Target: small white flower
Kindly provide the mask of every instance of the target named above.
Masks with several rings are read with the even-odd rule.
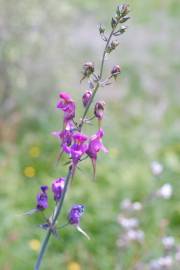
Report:
[[[159,176],[163,171],[163,167],[161,163],[160,165],[160,163],[156,161],[152,161],[151,166],[151,171],[154,176]]]
[[[129,230],[135,228],[137,228],[139,224],[139,223],[138,219],[134,218],[126,218],[120,215],[118,218],[118,222],[124,229]]]
[[[157,196],[165,199],[169,199],[172,195],[173,191],[172,185],[168,183],[164,184],[157,192]]]
[[[167,257],[163,257],[159,258],[159,263],[161,267],[161,269],[171,269],[171,268],[173,264],[173,260],[171,256],[165,256]]]
[[[175,239],[171,236],[166,237],[162,238],[162,243],[163,245],[166,250],[171,250],[175,245]]]
[[[133,206],[133,210],[135,211],[139,211],[142,210],[142,204],[139,202],[134,202],[132,206]]]
[[[144,239],[144,232],[140,230],[129,230],[127,233],[128,240],[131,241],[135,241],[142,242]]]
[[[121,209],[126,210],[130,210],[132,206],[132,203],[130,199],[128,198],[124,199],[121,203]]]

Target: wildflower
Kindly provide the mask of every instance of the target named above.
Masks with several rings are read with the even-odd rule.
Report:
[[[40,154],[40,148],[38,146],[34,146],[32,147],[31,147],[29,151],[29,155],[33,158],[37,158]]]
[[[154,176],[159,176],[163,171],[163,167],[161,163],[160,165],[160,163],[156,161],[152,161],[151,166],[151,171]]]
[[[41,191],[42,192],[38,193],[37,198],[37,203],[36,208],[38,211],[42,211],[47,208],[48,208],[48,197],[46,191],[47,193],[48,187],[46,186],[41,186]]]
[[[36,173],[35,170],[35,168],[31,166],[27,166],[24,170],[24,175],[27,177],[34,177]]]
[[[139,222],[137,218],[126,218],[120,215],[118,218],[118,222],[124,229],[129,230],[135,228],[137,228],[139,226]]]
[[[67,269],[70,270],[81,270],[81,267],[79,263],[75,262],[70,262],[69,264],[68,262],[68,266]]]
[[[31,239],[33,240],[29,241],[29,245],[32,250],[35,251],[39,251],[40,247],[40,241],[36,239]]]
[[[127,237],[129,241],[132,241],[143,242],[144,238],[144,232],[141,230],[137,230],[131,229],[133,230],[129,230],[127,233]]]
[[[165,184],[158,190],[156,194],[157,196],[162,198],[165,199],[169,199],[172,195],[173,192],[172,185],[168,183]]]
[[[72,99],[68,93],[62,92],[58,95],[60,96],[60,100],[57,105],[57,108],[61,109],[64,113],[64,123],[66,123],[66,125],[68,121],[72,120],[75,116],[75,103]]]
[[[83,72],[83,76],[81,80],[81,81],[85,78],[90,76],[94,71],[94,64],[91,62],[86,62],[83,66],[83,70],[82,74]]]
[[[173,269],[171,268],[173,264],[173,260],[171,256],[164,256],[166,257],[161,257],[158,259],[151,261],[150,266],[150,270],[158,270],[169,269]]]
[[[162,238],[162,243],[166,251],[167,250],[172,250],[173,249],[175,245],[175,241],[174,237],[170,236]]]
[[[73,171],[72,175],[74,175],[74,174],[76,167],[82,156],[86,151],[88,147],[86,143],[85,145],[85,141],[89,138],[87,136],[83,134],[78,132],[72,136],[73,138],[73,142],[74,142],[70,147],[65,144],[63,144],[63,148],[64,152],[65,152],[70,155],[70,157],[72,160],[73,167]]]
[[[54,194],[54,199],[57,203],[58,200],[60,200],[62,193],[64,188],[65,180],[64,178],[57,178],[59,179],[55,179],[52,184],[52,191]]]
[[[84,94],[82,98],[82,100],[84,107],[86,107],[91,99],[92,95],[92,91],[88,90],[84,93]]]
[[[97,117],[99,121],[99,125],[100,127],[100,123],[103,118],[104,112],[105,102],[104,101],[100,101],[96,103],[94,109],[94,114],[96,117],[96,119]]]
[[[112,69],[111,72],[111,74],[116,80],[117,76],[118,75],[119,75],[121,71],[121,69],[119,65],[115,65]]]
[[[75,226],[78,231],[79,231],[85,236],[89,239],[89,237],[80,227],[80,221],[81,217],[84,213],[85,207],[83,205],[77,204],[79,205],[73,205],[68,215],[68,220],[70,224]]]
[[[104,134],[103,130],[102,129],[98,129],[100,130],[94,135],[90,137],[92,138],[90,138],[88,148],[86,152],[89,157],[91,158],[94,172],[94,175],[95,177],[96,167],[97,153],[101,150],[103,150],[106,154],[108,151],[104,146],[102,142],[102,138]]]

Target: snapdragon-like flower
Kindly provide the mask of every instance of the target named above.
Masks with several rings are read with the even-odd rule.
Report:
[[[87,90],[82,97],[82,101],[85,108],[87,106],[92,96],[92,91],[88,90]]]
[[[63,148],[64,152],[65,152],[70,155],[70,158],[72,159],[73,171],[72,169],[73,173],[74,174],[76,167],[81,158],[86,151],[88,147],[88,145],[84,143],[87,141],[88,137],[86,135],[79,132],[77,132],[77,133],[73,135],[73,142],[74,142],[70,147],[65,144],[64,143]]]
[[[78,205],[73,205],[68,215],[68,220],[69,224],[74,225],[78,231],[82,233],[83,235],[89,239],[90,239],[86,232],[83,231],[80,226],[80,222],[81,218],[84,213],[85,208],[84,205],[76,204]]]
[[[66,123],[71,120],[75,117],[75,103],[69,94],[64,92],[62,92],[58,95],[60,96],[60,100],[57,105],[57,108],[61,109],[64,113],[64,123]]]
[[[60,200],[61,198],[62,193],[64,188],[65,180],[64,178],[57,178],[59,179],[55,179],[52,183],[52,191],[54,194],[54,199],[56,202]]]
[[[100,150],[104,151],[106,154],[108,151],[105,147],[102,142],[102,138],[104,134],[103,130],[101,129],[99,129],[97,133],[90,138],[88,148],[86,152],[89,157],[91,158],[94,172],[94,177],[95,175],[96,169],[96,165],[97,155]]]
[[[36,209],[39,211],[43,211],[44,209],[48,208],[48,196],[47,194],[48,186],[41,186],[41,192],[39,193],[38,194],[36,199],[37,201]]]

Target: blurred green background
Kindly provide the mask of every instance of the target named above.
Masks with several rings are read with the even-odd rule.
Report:
[[[120,254],[116,244],[120,229],[117,223],[117,216],[120,210],[119,205],[123,198],[129,197],[135,200],[142,200],[151,190],[165,182],[170,182],[174,188],[172,200],[155,203],[143,213],[142,224],[145,234],[145,248],[136,247],[133,251],[123,255],[121,259],[126,267],[122,270],[132,269],[133,258],[145,256],[145,250],[151,251],[153,256],[158,256],[159,250],[154,248],[161,233],[159,224],[162,219],[167,219],[169,223],[168,232],[180,240],[179,228],[180,224],[180,165],[180,143],[179,139],[180,125],[180,94],[179,90],[180,78],[180,63],[179,59],[180,43],[179,39],[180,19],[180,5],[178,0],[133,0],[127,1],[130,5],[132,19],[126,24],[130,27],[120,40],[120,47],[106,60],[105,71],[107,75],[113,64],[120,64],[122,68],[122,75],[113,85],[99,91],[98,96],[106,101],[106,113],[103,125],[105,132],[104,144],[109,148],[109,155],[100,154],[97,167],[97,182],[92,182],[92,167],[87,160],[82,165],[73,182],[64,207],[61,223],[65,222],[66,214],[72,203],[81,203],[86,205],[86,213],[82,220],[82,226],[90,235],[92,241],[88,241],[71,227],[63,230],[59,241],[52,238],[41,269],[97,270],[121,269],[119,260]],[[37,227],[41,220],[41,216],[24,217],[20,215],[35,206],[35,197],[40,184],[50,184],[53,179],[65,175],[66,169],[62,163],[56,166],[56,158],[58,151],[58,142],[51,135],[51,131],[61,128],[62,114],[55,108],[59,92],[63,90],[71,93],[78,104],[86,87],[85,81],[80,85],[82,63],[90,60],[94,61],[98,69],[104,45],[98,34],[97,25],[101,22],[109,28],[110,21],[115,12],[118,1],[47,0],[41,1],[36,0],[16,1],[0,0],[0,149],[0,215],[1,219],[0,230],[0,269],[5,270],[32,270],[38,253],[39,243],[44,237],[44,232]],[[152,178],[149,167],[152,160],[159,160],[164,166],[164,173],[157,184]],[[91,134],[97,130],[97,125],[91,127]],[[80,105],[77,113],[83,112]]]

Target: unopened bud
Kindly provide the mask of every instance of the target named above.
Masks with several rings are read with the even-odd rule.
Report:
[[[92,91],[88,90],[87,90],[82,97],[82,101],[85,108],[87,106],[92,96]]]
[[[130,19],[130,17],[129,16],[125,16],[120,19],[120,23],[123,23]]]
[[[99,32],[100,34],[104,34],[105,30],[105,28],[101,23],[99,26]]]
[[[83,66],[83,74],[85,77],[89,77],[94,71],[94,64],[91,62],[86,62]]]
[[[94,108],[94,113],[96,117],[100,120],[102,120],[104,113],[105,102],[104,101],[101,101],[97,102]]]
[[[120,18],[126,16],[129,12],[129,8],[128,10],[129,5],[127,4],[122,4],[118,6],[116,12],[117,16]]]
[[[116,79],[117,75],[120,74],[121,70],[120,66],[119,65],[115,65],[112,69],[111,71],[111,75]]]
[[[113,30],[117,25],[117,21],[116,18],[112,18],[111,22],[111,26]]]
[[[119,31],[122,35],[127,29],[127,26],[122,25]]]

